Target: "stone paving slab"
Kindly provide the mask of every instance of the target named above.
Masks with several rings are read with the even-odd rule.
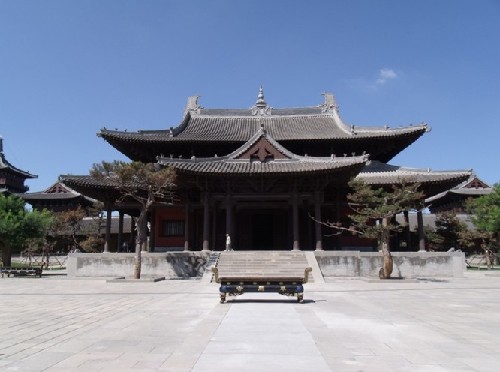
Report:
[[[106,278],[68,280],[65,276],[52,275],[39,278],[0,278],[0,371],[135,371],[464,371],[498,371],[500,364],[500,278],[491,276],[486,272],[467,272],[464,278],[419,279],[411,282],[354,280],[350,278],[329,279],[327,283],[305,284],[305,304],[298,304],[294,299],[272,293],[249,293],[229,300],[226,304],[219,304],[218,285],[192,281],[166,281],[116,284],[106,282]]]

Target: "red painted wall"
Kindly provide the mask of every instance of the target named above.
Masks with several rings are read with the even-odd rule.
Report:
[[[162,221],[167,220],[185,220],[185,213],[183,207],[166,207],[156,209],[155,224],[155,229],[156,233],[155,240],[155,246],[160,247],[184,247],[184,236],[168,237],[162,235]]]

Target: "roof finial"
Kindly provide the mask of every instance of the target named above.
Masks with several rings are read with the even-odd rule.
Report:
[[[338,113],[338,106],[336,102],[335,98],[333,94],[328,92],[322,93],[323,97],[324,95],[324,103],[321,105],[323,114],[324,113],[332,113],[335,109]]]
[[[185,110],[185,114],[188,112],[194,113],[192,112],[198,112],[199,114],[199,110],[202,108],[198,103],[198,99],[201,97],[199,96],[189,96],[188,99],[187,104]]]
[[[0,153],[3,153],[3,138],[0,134]]]
[[[257,102],[255,103],[256,107],[261,108],[265,108],[267,105],[267,103],[265,102],[263,90],[262,85],[260,85]]]
[[[264,98],[264,95],[262,85],[260,85],[258,96],[257,100],[255,104],[251,109],[252,115],[256,115],[265,116],[271,115],[271,108],[266,102]]]

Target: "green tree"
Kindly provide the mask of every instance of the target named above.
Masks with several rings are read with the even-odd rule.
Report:
[[[12,195],[8,196],[0,194],[0,246],[2,250],[2,261],[5,266],[11,266],[12,249],[20,249],[26,246],[31,241],[35,239],[43,239],[48,230],[52,220],[52,215],[47,210],[39,211],[30,211],[26,209],[24,200],[16,196]]]
[[[435,222],[435,228],[426,227],[424,230],[427,242],[431,245],[433,250],[440,251],[446,251],[453,247],[458,248],[470,254],[483,250],[482,248],[489,240],[490,234],[473,228],[469,228],[466,223],[458,218],[454,212],[445,212],[437,215]]]
[[[435,232],[440,238],[439,244],[436,244],[436,250],[445,251],[453,247],[458,248],[466,248],[462,243],[461,238],[465,232],[468,229],[466,224],[457,217],[455,213],[451,212],[445,212],[436,216],[435,225]]]
[[[466,205],[468,210],[472,216],[472,221],[478,230],[490,233],[498,240],[498,237],[500,233],[500,183],[496,183],[493,188],[493,192],[475,199],[469,199]]]
[[[442,249],[443,245],[444,239],[441,235],[437,233],[435,229],[429,226],[424,226],[424,232],[425,240],[430,251],[438,251]]]
[[[466,204],[466,208],[472,217],[472,220],[478,232],[478,234],[482,240],[481,248],[485,256],[488,268],[491,268],[494,261],[494,250],[498,250],[498,246],[500,242],[500,183],[498,183],[493,186],[493,192],[475,199],[469,199]]]
[[[392,231],[399,231],[401,226],[397,224],[393,221],[393,216],[406,210],[422,208],[423,192],[419,191],[420,184],[416,183],[403,183],[386,188],[381,187],[377,188],[357,180],[352,180],[349,185],[353,191],[347,195],[348,204],[352,211],[349,217],[353,224],[351,227],[344,227],[338,223],[322,223],[339,231],[348,231],[364,237],[378,239],[379,243],[379,248],[383,254],[383,266],[379,272],[379,277],[382,279],[390,278],[393,270],[393,259],[391,254],[390,237]]]
[[[392,273],[393,269],[393,259],[391,254],[390,237],[392,231],[399,231],[400,226],[393,222],[393,217],[397,214],[410,209],[421,208],[424,195],[421,191],[418,191],[420,184],[416,183],[402,183],[397,185],[393,185],[389,188],[376,188],[362,182],[354,180],[348,184],[354,191],[346,196],[350,207],[354,212],[348,216],[353,222],[357,230],[361,232],[364,236],[372,238],[378,238],[379,242],[379,246],[384,258],[382,267],[379,272],[380,279],[388,279]]]
[[[138,162],[126,163],[121,161],[107,162],[103,162],[94,165],[90,172],[91,176],[102,181],[109,182],[116,187],[120,194],[120,200],[131,200],[136,202],[139,207],[139,215],[136,219],[137,231],[137,239],[135,253],[134,278],[139,279],[141,272],[141,251],[146,249],[147,235],[147,224],[148,214],[154,205],[159,204],[172,204],[174,196],[173,189],[175,178],[175,173],[173,169],[168,167],[163,168],[156,164]]]
[[[88,252],[96,252],[105,243],[100,234],[101,217],[97,216],[97,211],[102,209],[102,205],[96,205],[89,210],[94,217],[84,219],[88,217],[89,211],[79,206],[75,209],[64,211],[54,213],[53,222],[50,229],[50,234],[53,239],[66,247],[71,246],[76,249]]]

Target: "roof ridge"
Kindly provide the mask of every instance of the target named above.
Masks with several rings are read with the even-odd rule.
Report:
[[[12,165],[6,158],[4,153],[0,151],[0,169],[9,169],[14,172],[17,173],[21,174],[27,178],[38,178],[38,176],[32,174],[28,172],[30,171],[25,171]]]

